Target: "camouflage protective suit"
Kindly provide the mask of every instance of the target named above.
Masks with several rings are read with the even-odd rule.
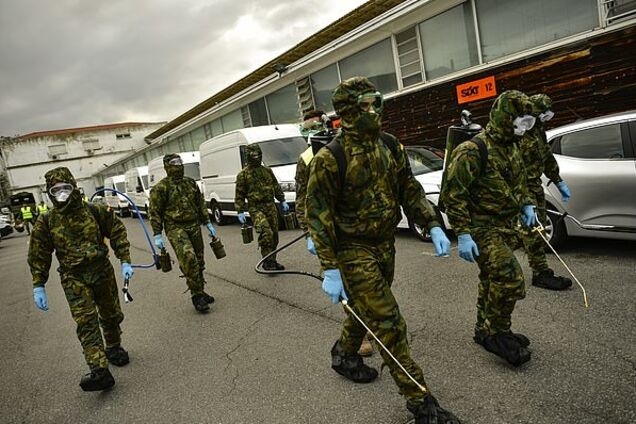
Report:
[[[512,252],[522,245],[518,224],[522,206],[534,204],[527,191],[524,163],[517,145],[518,137],[514,135],[512,122],[516,117],[532,113],[532,107],[528,97],[521,92],[512,90],[502,93],[492,106],[489,122],[485,130],[476,136],[484,142],[488,149],[487,169],[482,172],[480,152],[477,145],[469,140],[461,144],[455,150],[448,171],[447,180],[441,194],[451,226],[457,234],[470,234],[480,250],[476,260],[480,269],[477,308],[476,333],[484,333],[492,335],[509,331],[511,326],[511,315],[516,302],[525,297],[524,277],[520,265]]]
[[[96,205],[88,205],[84,203],[73,176],[67,168],[60,167],[47,172],[45,176],[48,191],[54,184],[64,182],[72,184],[76,188],[65,203],[59,203],[50,195],[54,208],[40,215],[34,226],[29,247],[28,259],[34,287],[43,286],[48,281],[53,250],[58,260],[61,283],[73,317],[77,325],[77,335],[83,348],[85,359],[90,368],[107,368],[104,344],[107,349],[118,347],[121,342],[120,324],[124,318],[119,302],[117,284],[113,268],[109,260],[109,251],[103,238],[108,238],[116,257],[123,263],[130,263],[129,244],[125,227],[112,210]]]
[[[295,183],[296,192],[295,209],[296,218],[297,218],[299,226],[303,232],[309,231],[305,219],[305,204],[307,189],[307,185],[309,177],[310,165],[314,157],[312,147],[307,148],[300,156],[296,166]]]
[[[285,201],[285,196],[272,170],[262,164],[262,152],[257,143],[246,146],[247,164],[237,175],[235,190],[235,207],[238,214],[248,210],[258,236],[258,244],[263,258],[278,247],[278,212],[273,199],[275,198],[281,203]],[[269,259],[275,264],[276,260],[275,256]]]
[[[340,140],[347,162],[347,167],[343,187],[340,183],[336,159],[329,149],[322,148],[311,161],[306,202],[306,222],[323,269],[339,269],[341,274],[350,305],[415,379],[424,384],[422,370],[411,358],[407,337],[407,327],[391,289],[394,273],[394,231],[401,217],[400,205],[413,221],[429,229],[439,224],[421,186],[412,175],[408,159],[399,141],[396,155],[379,139],[379,114],[362,113],[356,101],[358,95],[376,91],[367,78],[355,77],[342,82],[334,92],[332,100],[336,111],[342,118]],[[380,352],[403,396],[414,404],[422,403],[424,394],[399,368],[385,352]],[[358,351],[366,331],[354,317],[347,315],[340,338],[340,344],[345,352],[351,354]]]
[[[186,279],[186,283],[192,297],[204,295],[204,282],[203,272],[205,267],[204,258],[204,245],[200,227],[210,222],[204,198],[196,183],[193,179],[184,176],[184,165],[170,165],[169,161],[180,156],[176,154],[166,154],[163,159],[164,166],[167,176],[154,186],[150,194],[150,219],[154,235],[160,235],[163,229],[176,254],[180,268]]]
[[[537,207],[536,211],[540,221],[545,225],[547,217],[545,194],[542,186],[541,177],[544,173],[554,185],[561,181],[558,164],[547,141],[543,122],[538,119],[533,128],[524,135],[519,144],[526,171],[526,177],[528,190],[533,202]],[[535,275],[549,270],[545,252],[545,243],[538,232],[523,228],[524,242],[530,265]],[[538,116],[552,108],[552,100],[545,94],[530,96],[533,107],[533,115]]]

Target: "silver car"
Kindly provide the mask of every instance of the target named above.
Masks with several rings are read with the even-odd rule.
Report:
[[[543,184],[549,211],[546,227],[552,246],[560,245],[570,236],[579,236],[616,239],[636,240],[636,110],[623,113],[585,120],[547,131],[547,138],[559,166],[561,178],[569,185],[572,196],[568,203],[563,203],[558,188],[543,176]]]

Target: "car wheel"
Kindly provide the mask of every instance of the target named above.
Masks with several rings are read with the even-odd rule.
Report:
[[[224,216],[220,207],[216,201],[210,201],[210,208],[212,212],[212,217],[214,221],[216,224],[221,226],[226,224],[227,220]]]
[[[547,221],[544,227],[547,238],[551,246],[555,248],[562,245],[567,238],[567,232],[563,217],[558,214],[550,212],[547,212]],[[548,205],[547,210],[557,210],[553,205]],[[546,247],[548,251],[552,251],[547,247]]]

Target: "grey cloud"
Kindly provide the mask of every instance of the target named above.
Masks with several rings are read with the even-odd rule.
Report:
[[[149,0],[97,2],[74,0],[43,1],[22,0],[14,2],[2,2],[0,9],[0,92],[0,135],[12,135],[34,131],[133,120],[170,120],[242,77],[363,2],[359,0],[255,1]],[[252,22],[252,27],[236,32],[237,26]]]

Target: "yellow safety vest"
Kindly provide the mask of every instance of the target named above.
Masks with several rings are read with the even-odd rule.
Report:
[[[46,205],[38,205],[37,208],[39,213],[43,213],[48,211],[48,206]]]
[[[312,160],[314,156],[312,147],[310,147],[300,155],[305,164],[308,165]]]
[[[22,217],[24,219],[32,219],[33,217],[33,215],[30,207],[28,206],[24,206],[26,207],[22,207],[20,211],[21,211]]]

